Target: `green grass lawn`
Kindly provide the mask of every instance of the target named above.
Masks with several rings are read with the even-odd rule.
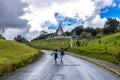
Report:
[[[39,51],[33,48],[23,44],[13,41],[4,40],[0,40],[0,75],[2,75],[12,71],[14,71],[19,68],[20,68],[27,64],[33,60],[42,53],[39,52]]]
[[[118,62],[116,58],[117,54],[118,55],[119,52],[120,54],[120,33],[115,33],[117,34],[110,35],[105,37],[101,39],[97,39],[95,40],[89,41],[87,45],[82,46],[78,47],[76,46],[68,50],[68,51],[73,52],[77,54],[86,56],[100,59],[108,61],[115,63],[119,63]]]
[[[47,39],[43,40],[39,40],[31,42],[31,45],[36,48],[41,49],[60,49],[61,47],[64,48],[68,47],[69,43],[69,39]]]

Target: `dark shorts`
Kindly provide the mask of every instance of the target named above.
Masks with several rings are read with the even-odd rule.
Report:
[[[60,53],[61,56],[65,55],[63,54],[65,53]]]
[[[54,53],[54,59],[56,60],[58,58],[58,54],[56,53]]]

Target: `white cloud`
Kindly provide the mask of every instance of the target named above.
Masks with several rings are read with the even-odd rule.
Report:
[[[116,7],[117,5],[115,2],[112,6],[112,7]]]
[[[2,34],[5,38],[6,36],[6,39],[11,40],[13,40],[16,36],[21,34],[25,32],[25,30],[23,28],[22,30],[18,28],[8,28],[4,30],[6,31]]]
[[[113,3],[113,0],[21,0],[29,4],[29,7],[25,8],[26,14],[23,16],[21,18],[29,20],[29,22],[28,22],[31,26],[31,27],[30,31],[39,30],[39,31],[44,30],[50,32],[54,32],[54,30],[50,30],[46,28],[48,27],[41,26],[44,22],[49,20],[50,21],[54,24],[57,24],[56,20],[54,16],[54,12],[55,14],[56,12],[64,14],[66,16],[74,18],[77,12],[77,15],[78,13],[80,19],[84,20],[84,26],[102,27],[103,27],[104,23],[107,20],[104,18],[102,19],[99,14],[100,13],[100,9],[103,8],[107,7],[108,6],[115,6],[117,5]],[[68,30],[73,28],[75,26],[67,27],[69,26],[65,27],[65,30]]]
[[[79,20],[77,21],[81,20],[85,23],[84,24],[83,26],[88,27],[86,26],[95,27],[103,27],[104,24],[106,20],[106,18],[101,18],[100,15],[100,9],[102,9],[109,6],[114,7],[116,7],[116,2],[115,4],[114,1],[115,0],[21,0],[24,2],[30,5],[25,8],[24,7],[20,8],[23,14],[25,11],[25,14],[19,18],[28,20],[28,25],[29,23],[31,27],[27,26],[27,21],[25,21],[26,25],[22,26],[22,28],[15,27],[14,29],[11,25],[11,28],[8,26],[3,34],[6,38],[11,40],[18,35],[22,35],[23,36],[29,40],[30,40],[38,36],[42,30],[49,32],[47,33],[55,32],[55,30],[49,30],[48,27],[43,25],[43,23],[46,21],[50,21],[52,25],[53,24],[57,25],[58,24],[54,16],[54,15],[56,12],[61,14],[67,17],[73,18]],[[76,25],[70,26],[68,26],[64,27],[64,31],[71,31],[77,24],[83,24],[78,22]],[[20,22],[16,20],[12,22]],[[105,12],[109,11],[106,8]],[[119,9],[120,8],[120,4],[119,3],[117,6],[119,5]],[[23,13],[22,8],[24,8],[24,12]],[[14,15],[12,16],[16,16],[19,20],[18,16]],[[17,5],[16,3],[13,4]],[[18,9],[17,9],[18,11],[20,10]],[[60,19],[62,18],[57,18]],[[103,11],[102,13],[104,13]],[[1,8],[2,10],[2,7]],[[16,11],[16,8],[15,9]],[[12,18],[13,20],[13,17]]]
[[[1,34],[8,40],[13,40],[16,36],[20,35],[25,37],[26,39],[30,41],[31,40],[35,38],[40,35],[40,31],[29,31],[29,28],[31,27],[23,29],[15,28],[9,28],[5,29],[4,33]]]
[[[40,35],[40,31],[35,31],[37,30],[33,31],[30,31],[24,35],[26,39],[30,40],[29,41],[39,36]]]
[[[120,21],[120,18],[115,18],[119,21]]]
[[[67,26],[64,28],[64,32],[69,31],[69,32],[73,30],[75,27],[76,26]]]
[[[96,15],[93,19],[86,21],[85,25],[83,26],[89,27],[87,26],[91,27],[95,27],[93,28],[99,27],[103,27],[105,23],[105,21],[108,19],[105,18],[101,19],[99,15]]]

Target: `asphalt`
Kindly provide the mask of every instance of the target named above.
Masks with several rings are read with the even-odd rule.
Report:
[[[120,65],[117,65],[113,63],[102,60],[97,59],[93,58],[80,55],[75,54],[70,52],[65,52],[68,54],[76,57],[81,58],[93,63],[105,68],[106,69],[107,69],[112,72],[119,76],[120,76]]]
[[[51,54],[51,51],[48,51],[44,50],[42,51],[46,54],[43,57],[36,62],[31,65],[32,66],[27,66],[27,67],[12,74],[1,80],[120,80],[120,77],[113,73],[95,64],[89,62],[83,59],[77,58],[73,56],[69,55],[66,54],[63,59],[63,64],[60,63],[60,58],[58,58],[58,63],[56,64],[55,65],[53,56],[49,55]]]

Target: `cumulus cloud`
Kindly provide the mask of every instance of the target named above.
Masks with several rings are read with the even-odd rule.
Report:
[[[99,15],[94,16],[96,17],[90,19],[87,21],[86,22],[84,25],[84,26],[89,27],[87,26],[96,28],[98,27],[102,27],[101,28],[104,26],[105,22],[107,19],[105,18],[101,19]]]
[[[18,18],[24,14],[23,9],[23,8],[27,6],[27,4],[21,3],[20,0],[0,0],[0,26],[2,26],[3,28],[3,26],[7,28],[9,27],[10,29],[10,27],[13,28],[24,28],[24,27],[28,25],[26,24],[27,22],[27,20],[20,20],[22,19]]]
[[[66,15],[59,13],[55,13],[55,15],[54,15],[56,20],[59,26],[60,24],[64,29],[64,27],[69,26],[76,25],[76,27],[79,20],[78,18],[80,18],[78,16],[72,17],[74,18],[68,17]]]
[[[18,35],[22,35],[23,37],[24,32],[25,34],[28,29],[24,29],[16,28],[6,28],[4,33],[2,35],[6,37],[6,39],[13,40],[15,36],[16,37]]]
[[[21,0],[25,2],[30,5],[25,9],[26,13],[27,14],[22,17],[23,19],[28,19],[30,26],[31,24],[31,29],[30,29],[31,31],[38,30],[42,30],[49,31],[50,33],[52,26],[53,26],[53,29],[56,29],[57,26],[56,25],[60,24],[59,22],[63,20],[63,22],[65,18],[71,18],[79,20],[79,22],[83,23],[84,21],[84,24],[82,25],[86,26],[99,27],[103,27],[103,25],[106,19],[104,18],[103,20],[100,16],[100,10],[106,7],[112,6],[116,6],[113,0]],[[56,14],[54,13],[63,14],[62,16],[65,16],[63,17],[59,16],[59,18],[56,18],[54,15]],[[47,26],[43,23],[47,23],[45,22],[48,21],[52,24],[51,28],[49,25]],[[71,27],[71,25],[66,25],[67,28]],[[76,14],[78,15],[77,18],[75,18]],[[65,27],[62,28],[66,29]],[[74,27],[76,26],[74,25],[73,25]],[[53,25],[54,24],[54,27]]]
[[[11,40],[13,40],[16,36],[20,35],[25,37],[26,39],[30,41],[40,35],[40,31],[29,31],[30,27],[27,27],[22,29],[18,28],[6,28],[4,33],[2,35],[6,37],[6,39]]]
[[[38,0],[40,1],[36,0],[22,0],[23,2],[27,2],[29,4],[35,5],[35,6],[43,8],[53,6],[51,5],[55,3],[58,4],[63,4],[67,2],[71,2],[80,1],[78,0]]]
[[[0,34],[1,34],[5,37],[7,38],[5,39],[13,40],[15,36],[16,37],[17,35],[21,35],[25,37],[29,40],[33,38],[34,35],[36,38],[36,35],[40,34],[39,31],[30,32],[29,29],[30,31],[30,26],[28,24],[28,20],[23,19],[19,18],[26,13],[24,11],[23,9],[29,5],[25,3],[24,3],[19,0],[0,0]],[[5,33],[2,33],[3,27],[5,31],[3,32]],[[34,34],[31,34],[32,32]],[[31,35],[31,38],[30,36]]]
[[[30,41],[35,38],[39,36],[40,35],[40,31],[34,30],[36,31],[30,31],[24,35],[25,37],[26,38]]]
[[[113,1],[115,0],[20,0],[0,0],[0,27],[5,27],[6,29],[4,35],[5,36],[7,36],[7,38],[11,39],[18,34],[20,34],[24,36],[29,40],[39,35],[39,31],[46,30],[44,31],[50,32],[54,32],[56,28],[57,28],[59,24],[63,24],[62,25],[65,31],[70,30],[71,30],[78,25],[88,26],[95,27],[103,27],[104,24],[106,20],[106,18],[101,18],[100,13],[101,13],[101,9],[103,9],[106,7],[115,7],[116,5],[117,4]],[[6,32],[10,32],[11,34],[6,33]],[[106,11],[107,13],[107,10]],[[11,36],[13,37],[10,37]]]

